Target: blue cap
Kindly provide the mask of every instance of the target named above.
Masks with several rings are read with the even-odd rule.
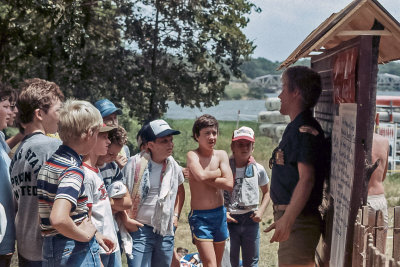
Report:
[[[100,100],[99,100],[94,104],[96,108],[100,111],[101,115],[103,118],[112,114],[116,112],[118,114],[116,115],[121,115],[122,113],[121,109],[117,108],[110,100],[106,99],[102,99]]]

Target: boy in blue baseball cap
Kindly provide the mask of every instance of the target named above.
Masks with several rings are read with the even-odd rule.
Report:
[[[118,125],[118,119],[117,115],[122,115],[122,110],[116,107],[110,100],[106,99],[102,99],[95,102],[95,107],[99,110],[101,115],[103,118],[103,122],[107,124],[111,123],[112,124],[116,126]]]
[[[106,99],[102,99],[95,102],[95,106],[99,111],[103,119],[103,122],[108,125],[118,126],[118,115],[122,115],[122,110],[116,107],[110,100]],[[127,162],[127,160],[130,156],[130,152],[128,146],[124,145],[122,149],[118,155],[116,161],[115,161],[120,169],[124,167]]]

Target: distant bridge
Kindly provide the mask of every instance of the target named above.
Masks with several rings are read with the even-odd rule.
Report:
[[[281,79],[281,75],[274,75],[268,74],[270,75],[266,75],[254,78],[250,83],[250,87],[254,87],[263,88],[268,92],[276,92],[282,89]],[[400,76],[384,73],[382,74],[378,74],[377,81],[377,90],[400,90]]]
[[[254,87],[263,88],[268,92],[276,92],[282,89],[281,80],[281,75],[274,75],[268,74],[270,75],[266,75],[254,78],[250,83],[250,87]]]

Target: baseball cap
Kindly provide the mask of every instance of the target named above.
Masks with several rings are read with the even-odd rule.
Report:
[[[159,138],[171,135],[175,135],[180,134],[180,131],[174,130],[172,129],[166,121],[160,119],[158,120],[154,120],[144,126],[143,125],[141,136],[143,138],[148,142],[153,141],[157,138]]]
[[[117,128],[116,126],[110,125],[106,125],[104,122],[103,125],[100,127],[99,131],[100,133],[104,132],[108,132],[112,130]]]
[[[235,141],[243,139],[243,140],[247,140],[255,143],[254,132],[250,127],[243,126],[236,130],[235,129],[232,137],[232,141]]]
[[[110,100],[106,99],[103,99],[99,100],[94,104],[96,108],[100,111],[101,115],[103,118],[115,112],[118,114],[116,115],[121,115],[122,113],[121,109],[117,108]]]

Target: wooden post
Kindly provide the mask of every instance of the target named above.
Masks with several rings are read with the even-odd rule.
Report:
[[[373,260],[373,249],[372,251],[373,245],[373,241],[372,234],[369,233],[367,239],[366,257],[366,267],[368,267],[372,266]]]
[[[400,206],[398,206],[394,208],[394,219],[393,238],[393,252],[392,256],[393,258],[396,262],[400,261]]]
[[[360,239],[359,237],[360,225],[358,222],[359,216],[357,216],[357,219],[354,228],[354,238],[353,247],[352,264],[353,266],[357,266],[358,267],[359,265],[358,254],[359,256],[359,243]]]
[[[361,240],[359,249],[360,253],[359,255],[360,259],[361,266],[365,266],[366,258],[366,254],[367,248],[366,244],[367,242],[366,227],[363,225],[361,225],[360,228]]]
[[[363,206],[362,209],[362,220],[361,224],[365,226],[367,226],[368,225],[369,215],[368,216],[369,212],[369,207],[367,206]]]
[[[370,242],[368,245],[368,255],[367,260],[366,267],[372,267],[373,265],[373,261],[374,255],[373,246]]]
[[[375,233],[375,247],[383,254],[385,253],[386,245],[386,236],[387,230],[385,226],[383,214],[384,213],[380,210],[379,209],[376,213]]]

